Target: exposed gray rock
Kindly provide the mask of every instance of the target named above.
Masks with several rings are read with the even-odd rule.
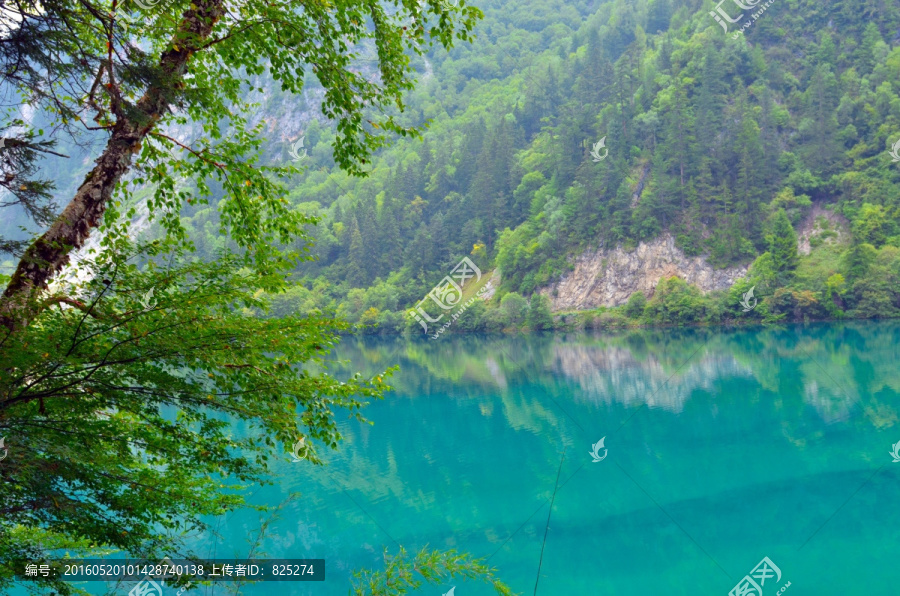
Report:
[[[491,273],[490,279],[485,284],[490,284],[490,288],[480,295],[481,299],[486,301],[490,301],[496,293],[496,289],[500,286],[502,282],[500,270],[495,268]]]
[[[843,244],[850,240],[849,222],[845,217],[815,203],[808,213],[799,224],[797,229],[798,239],[798,254],[807,255],[811,252],[813,238],[821,237],[821,243],[832,243]]]
[[[746,274],[748,266],[715,269],[702,257],[687,257],[676,245],[672,234],[665,234],[649,242],[641,242],[634,251],[626,251],[620,247],[585,251],[574,260],[575,269],[550,287],[542,289],[541,293],[549,297],[553,311],[585,309],[623,305],[634,292],[641,291],[650,297],[661,279],[676,276],[698,287],[704,292],[729,288],[738,279]]]

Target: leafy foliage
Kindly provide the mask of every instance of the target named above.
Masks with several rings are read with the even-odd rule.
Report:
[[[494,570],[468,555],[459,554],[454,551],[430,551],[425,547],[411,558],[401,546],[398,555],[389,555],[386,550],[384,554],[385,571],[359,571],[354,573],[354,584],[351,594],[355,596],[373,596],[402,595],[421,588],[426,583],[434,585],[443,583],[455,577],[478,579],[490,584],[499,595],[508,596],[512,594],[511,590],[494,576]]]
[[[243,505],[240,488],[268,482],[268,463],[283,446],[307,436],[309,462],[319,464],[316,445],[335,449],[341,438],[334,420],[336,408],[360,418],[360,407],[386,390],[385,375],[339,380],[328,375],[325,357],[348,325],[320,316],[251,317],[249,310],[266,310],[266,295],[284,286],[283,275],[263,275],[240,267],[240,257],[226,253],[210,264],[185,258],[176,248],[159,243],[141,249],[125,245],[122,251],[107,252],[80,265],[84,281],[67,281],[45,299],[38,319],[24,330],[4,337],[0,370],[0,435],[6,436],[9,455],[0,467],[0,488],[5,496],[0,512],[0,588],[8,583],[11,560],[48,558],[51,547],[43,536],[77,537],[89,547],[115,548],[154,558],[182,550],[184,533],[204,527],[202,515],[217,515]],[[238,421],[247,426],[246,438],[238,438],[232,430]],[[66,594],[69,587],[55,580],[47,585]],[[139,268],[141,254],[149,261]]]
[[[52,123],[52,130],[78,140],[77,130],[96,131],[104,148],[64,209],[25,250],[0,299],[0,324],[11,330],[29,324],[41,292],[68,263],[71,251],[81,248],[119,198],[131,203],[134,192],[150,187],[147,218],[160,223],[165,234],[191,246],[180,216],[184,205],[207,205],[215,190],[217,232],[235,243],[247,264],[264,272],[282,257],[276,248],[300,238],[299,226],[308,220],[290,207],[277,180],[298,171],[293,167],[259,166],[257,154],[263,122],[250,126],[251,94],[259,90],[259,76],[268,75],[284,93],[299,94],[313,77],[323,89],[321,111],[336,122],[332,155],[338,166],[353,175],[363,175],[371,154],[395,136],[418,136],[421,127],[400,125],[394,112],[404,110],[403,94],[413,87],[411,56],[424,54],[435,42],[448,49],[457,40],[468,40],[480,10],[436,1],[401,3],[398,11],[388,12],[386,6],[358,1],[336,3],[254,0],[235,6],[220,0],[174,0],[149,7],[130,1],[110,7],[89,1],[74,5],[63,0],[27,1],[4,7],[5,20],[14,24],[0,54],[0,80]],[[18,197],[30,217],[43,226],[50,218],[47,189],[34,182],[30,197]],[[360,72],[357,64],[365,48],[373,49],[379,77],[370,79]],[[42,147],[42,141],[12,143],[27,152]],[[13,155],[21,167],[32,167],[33,155]],[[179,135],[172,131],[191,125],[201,134]],[[31,139],[35,131],[22,120],[16,121]],[[127,179],[135,154],[137,175]],[[415,18],[415,26],[407,27],[404,18]]]

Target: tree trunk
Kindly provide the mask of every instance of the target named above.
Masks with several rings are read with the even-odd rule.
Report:
[[[112,100],[112,111],[117,117],[104,150],[70,202],[46,232],[27,248],[0,300],[0,324],[12,332],[27,326],[38,313],[36,299],[52,278],[68,263],[72,252],[81,248],[93,229],[98,226],[113,192],[123,176],[130,168],[133,155],[140,149],[140,144],[158,123],[183,85],[183,76],[190,57],[206,43],[216,22],[223,14],[222,0],[198,0],[186,11],[172,39],[172,47],[162,54],[159,63],[159,74],[127,116],[116,100]],[[110,94],[118,95],[114,85],[110,87]]]

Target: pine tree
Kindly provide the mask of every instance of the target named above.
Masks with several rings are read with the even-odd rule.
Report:
[[[767,237],[769,252],[772,256],[779,283],[785,283],[791,279],[793,272],[796,267],[798,258],[797,245],[797,236],[784,209],[779,209],[773,216],[770,228],[770,232]]]
[[[805,163],[813,173],[820,176],[832,172],[841,152],[838,142],[838,125],[836,115],[840,94],[836,78],[829,66],[824,64],[816,67],[805,95],[806,114],[813,124],[810,133],[810,142],[806,143]]]
[[[363,268],[366,283],[375,277],[385,272],[382,264],[384,247],[379,242],[378,226],[374,202],[374,197],[370,198],[363,198],[357,206],[356,210],[362,248],[367,260]]]
[[[671,5],[670,0],[650,0],[647,12],[648,12],[646,30],[651,35],[659,31],[667,31],[673,10]]]
[[[862,39],[862,43],[859,45],[855,54],[855,60],[856,68],[860,75],[864,76],[870,74],[879,61],[877,53],[879,46],[885,46],[883,39],[876,23],[870,21],[866,26]]]
[[[348,229],[347,236],[349,244],[347,248],[348,259],[346,280],[354,287],[362,286],[366,281],[366,272],[368,265],[367,255],[364,249],[363,240],[359,228],[358,222],[356,216],[351,216]]]
[[[554,324],[553,317],[550,308],[549,299],[545,296],[541,294],[534,294],[531,299],[526,317],[526,323],[527,327],[533,330],[543,330],[552,329]]]
[[[402,242],[401,231],[402,209],[400,201],[394,198],[385,196],[383,204],[378,214],[378,241],[382,248],[382,261],[385,271],[389,273],[397,269],[401,264],[400,258],[402,254]]]
[[[700,87],[696,101],[696,136],[705,155],[716,158],[717,154],[716,135],[723,127],[723,110],[725,103],[726,84],[725,83],[726,73],[719,54],[721,50],[711,43],[706,46],[700,78]]]

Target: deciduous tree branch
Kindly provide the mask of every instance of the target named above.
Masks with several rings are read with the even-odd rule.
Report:
[[[133,156],[139,149],[142,142],[169,109],[175,96],[175,90],[181,86],[186,67],[192,55],[206,43],[216,22],[224,13],[223,0],[199,0],[186,10],[179,26],[172,38],[170,48],[163,53],[159,62],[159,73],[129,114],[119,113],[104,150],[72,199],[46,232],[27,248],[0,300],[0,324],[11,331],[27,326],[40,310],[33,307],[37,295],[68,262],[72,252],[82,247],[90,232],[98,226],[116,186],[130,167]]]

